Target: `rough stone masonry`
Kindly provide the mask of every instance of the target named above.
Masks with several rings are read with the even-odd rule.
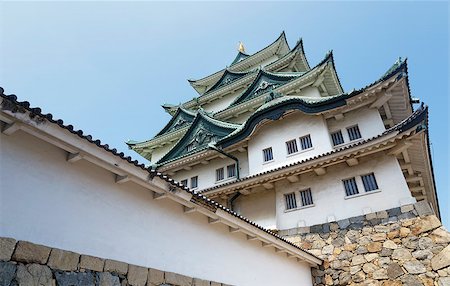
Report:
[[[329,285],[400,286],[450,286],[450,234],[441,224],[439,220],[425,202],[420,202],[415,205],[411,205],[336,222],[311,227],[307,229],[301,228],[286,230],[281,234],[291,241],[323,259],[324,263],[321,267],[312,270],[313,282],[316,286]]]
[[[124,286],[154,286],[158,285],[177,286],[226,286],[226,284],[204,280],[170,272],[166,272],[151,268],[147,268],[113,260],[99,258],[35,244],[24,241],[17,241],[11,238],[0,238],[0,286]]]

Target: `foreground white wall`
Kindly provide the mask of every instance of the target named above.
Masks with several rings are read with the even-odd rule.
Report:
[[[274,183],[277,192],[276,199],[277,225],[278,229],[287,229],[297,227],[314,225],[328,222],[328,218],[331,216],[338,220],[397,207],[403,204],[415,202],[408,188],[397,159],[392,156],[380,155],[366,158],[358,165],[350,167],[343,163],[336,166],[327,168],[327,173],[319,177],[312,172],[301,176],[299,182],[293,183],[284,180]],[[286,210],[284,194],[295,192],[299,202],[299,191],[311,188],[314,206],[302,209],[292,210]],[[346,197],[342,180],[355,176],[361,196]],[[359,177],[372,172],[375,174],[379,190],[366,193]]]
[[[184,214],[181,205],[168,200],[153,200],[151,192],[130,182],[121,185],[115,184],[113,174],[82,160],[72,164],[67,162],[65,152],[38,139],[18,131],[10,136],[0,135],[1,166],[0,171],[0,236],[18,239],[100,257],[120,260],[125,262],[235,285],[312,285],[309,265],[297,263],[295,259],[288,259],[285,255],[277,253],[271,248],[261,248],[259,242],[247,241],[244,234],[231,234],[225,226],[220,224],[208,225],[206,217],[199,214]],[[243,265],[248,266],[251,271],[244,270]]]
[[[256,223],[266,228],[271,229],[276,229],[276,208],[275,199],[276,199],[274,190],[265,190],[253,194],[247,195],[240,195],[235,201],[233,210],[242,215],[249,218]]]

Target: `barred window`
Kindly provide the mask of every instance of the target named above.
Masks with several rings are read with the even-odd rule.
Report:
[[[224,168],[218,168],[220,169],[216,169],[216,181],[220,181],[224,179]]]
[[[193,150],[194,149],[194,145],[191,143],[192,144],[188,144],[186,147],[186,151],[189,152]]]
[[[272,147],[270,147],[263,150],[263,156],[264,162],[267,162],[273,160],[273,156]]]
[[[233,165],[228,165],[227,168],[227,177],[230,178],[235,177],[236,175],[236,164],[231,164]]]
[[[333,146],[336,146],[344,143],[343,135],[342,134],[341,130],[338,130],[338,131],[331,133],[331,135]]]
[[[360,130],[359,129],[358,125],[354,125],[356,126],[348,127],[347,130],[348,133],[350,141],[355,140],[361,138]]]
[[[298,152],[297,142],[294,138],[294,140],[291,140],[286,142],[287,154],[292,154]]]
[[[185,186],[189,185],[188,184],[188,180],[186,179],[182,180],[181,179],[181,184]]]
[[[354,177],[352,178],[343,180],[343,183],[345,188],[346,196],[350,196],[355,195],[359,193],[355,178]]]
[[[191,178],[191,189],[197,188],[198,186],[198,176],[195,176]]]
[[[311,193],[311,189],[307,189],[307,190],[300,191],[301,200],[302,206],[306,206],[314,204],[313,203],[312,195]]]
[[[300,141],[301,149],[303,150],[308,149],[313,147],[310,135],[308,133],[308,135],[301,137],[300,136]]]
[[[289,209],[293,209],[297,208],[297,204],[296,200],[295,193],[288,193],[290,194],[285,194],[286,209],[289,210]]]
[[[361,176],[363,183],[365,191],[367,192],[379,189],[375,178],[374,173],[371,173],[366,175]]]

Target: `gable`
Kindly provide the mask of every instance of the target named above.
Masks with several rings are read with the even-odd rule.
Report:
[[[177,111],[169,122],[156,136],[159,136],[181,128],[184,127],[188,126],[194,119],[195,115],[179,107]]]

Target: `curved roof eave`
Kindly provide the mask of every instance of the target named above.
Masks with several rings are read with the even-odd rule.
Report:
[[[233,64],[228,68],[231,68],[237,65],[242,65],[247,62],[255,56],[262,53],[266,50],[269,49],[278,44],[278,42],[283,43],[289,48],[284,30],[277,39],[273,42],[267,46],[253,54],[243,60]],[[225,69],[223,69],[203,78],[196,80],[188,80],[188,81],[195,89],[194,85],[202,85],[198,82],[206,81],[209,79],[216,77],[219,73],[225,72]]]
[[[256,126],[264,119],[277,120],[288,110],[299,110],[305,113],[316,113],[321,112],[342,106],[347,104],[346,99],[353,97],[365,91],[369,88],[392,77],[397,74],[403,76],[402,72],[406,67],[406,60],[393,69],[392,67],[378,80],[358,90],[355,90],[349,93],[344,93],[340,95],[327,98],[317,102],[308,102],[299,97],[289,96],[285,98],[278,99],[278,104],[273,104],[267,103],[269,107],[261,109],[264,105],[248,118],[246,122],[237,130],[217,142],[223,148],[233,145],[248,137],[253,131]]]
[[[381,134],[365,140],[325,153],[306,159],[278,167],[277,168],[260,173],[252,175],[233,181],[228,182],[223,184],[208,188],[200,191],[200,193],[205,193],[246,181],[254,178],[263,176],[272,173],[285,169],[320,159],[324,157],[336,154],[340,152],[348,150],[354,147],[363,145],[368,144],[380,138],[387,136],[396,132],[400,134],[412,129],[420,127],[421,128],[415,130],[421,132],[422,128],[419,124],[423,122],[426,126],[428,117],[428,107],[422,103],[419,109],[414,112],[410,116],[391,128],[386,130]],[[428,127],[425,126],[426,131],[427,133]]]
[[[210,117],[207,113],[200,109],[186,132],[183,135],[165,155],[156,162],[157,165],[160,166],[168,162],[175,161],[185,156],[176,157],[168,160],[168,159],[184,142],[197,125],[200,120],[204,120],[216,126],[226,129],[234,130],[238,128],[240,125],[224,122],[218,120]],[[189,155],[204,150],[204,148],[200,148],[184,155]]]

